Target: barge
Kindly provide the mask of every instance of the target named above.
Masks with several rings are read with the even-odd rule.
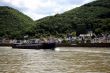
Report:
[[[16,44],[18,43],[14,44],[13,43],[12,48],[25,49],[49,49],[54,50],[56,46],[56,44],[54,43],[41,43],[29,44]]]

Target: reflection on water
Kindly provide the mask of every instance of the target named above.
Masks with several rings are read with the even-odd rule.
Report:
[[[45,50],[23,49],[14,49],[7,47],[0,47],[0,73],[110,73],[110,48],[78,48],[56,48],[56,51],[49,50]]]

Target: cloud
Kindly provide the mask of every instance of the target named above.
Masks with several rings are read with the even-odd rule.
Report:
[[[47,16],[54,15],[57,13],[61,13],[74,8],[82,5],[89,2],[94,1],[92,0],[1,0],[3,1],[0,0],[0,6],[9,6],[19,10],[20,11],[29,16],[33,19],[36,20]]]

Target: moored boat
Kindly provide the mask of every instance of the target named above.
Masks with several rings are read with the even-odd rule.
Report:
[[[16,48],[27,49],[50,49],[54,50],[56,46],[55,43],[38,43],[40,44],[36,43],[38,44],[14,44],[13,43],[12,48]]]

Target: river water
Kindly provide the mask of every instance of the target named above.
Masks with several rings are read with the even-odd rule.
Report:
[[[60,48],[56,48],[56,50],[55,51],[49,50],[44,50],[26,49],[13,49],[10,47],[0,47],[0,73],[110,73],[110,48],[74,48],[66,48],[64,47]]]

